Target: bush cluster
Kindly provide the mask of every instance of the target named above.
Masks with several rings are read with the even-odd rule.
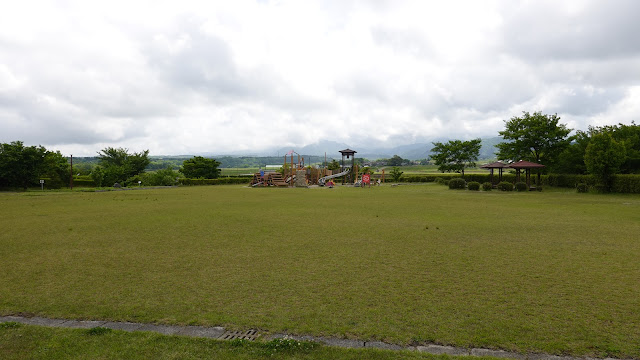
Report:
[[[493,187],[492,183],[490,182],[484,182],[482,185],[483,190],[486,191],[491,191]]]
[[[466,181],[464,179],[460,178],[456,178],[449,180],[449,184],[448,182],[449,189],[465,189],[466,185]]]
[[[515,187],[516,191],[520,192],[527,191],[528,189],[528,187],[526,183],[524,182],[517,182],[516,184],[515,182]]]
[[[513,191],[514,187],[514,186],[512,183],[505,181],[501,182],[497,185],[497,187],[498,189],[502,191]]]
[[[480,183],[478,182],[472,181],[467,184],[468,190],[477,191],[480,189]]]

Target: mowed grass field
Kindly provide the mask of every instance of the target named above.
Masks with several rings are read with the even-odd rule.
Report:
[[[0,315],[27,314],[59,318],[96,319],[174,324],[217,325],[234,328],[376,340],[407,344],[428,343],[559,354],[640,358],[640,196],[579,194],[565,190],[521,193],[455,191],[433,184],[394,187],[286,189],[227,186],[190,187],[93,193],[84,192],[0,193]]]

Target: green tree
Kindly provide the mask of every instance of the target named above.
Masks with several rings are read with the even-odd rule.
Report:
[[[97,165],[92,170],[90,175],[92,179],[97,187],[102,187],[105,175],[104,172],[103,167],[99,165]]]
[[[41,174],[41,177],[49,178],[49,187],[58,188],[69,185],[70,173],[70,165],[66,157],[65,157],[58,151],[55,152],[51,151],[46,151],[44,158],[44,162]]]
[[[402,166],[402,165],[405,160],[399,156],[398,155],[394,155],[393,157],[388,160],[387,165],[390,166]]]
[[[595,134],[607,133],[611,135],[614,140],[624,145],[626,154],[624,163],[620,166],[620,173],[630,174],[635,173],[640,173],[640,127],[633,122],[629,125],[622,124],[597,127],[589,127],[588,131],[577,131],[573,141],[561,154],[551,170],[556,173],[586,174],[587,171],[584,159],[587,147]]]
[[[614,174],[619,173],[621,165],[625,162],[626,156],[626,150],[624,144],[620,143],[613,139],[612,135],[607,132],[600,132],[593,135],[589,144],[586,149],[584,160],[588,171],[591,175],[595,177],[599,188],[606,192],[610,191]]]
[[[21,187],[26,190],[29,186],[34,185],[39,182],[39,177],[43,166],[46,149],[40,146],[38,147],[33,146],[27,147],[20,141],[15,141],[8,144],[0,144],[0,186]]]
[[[403,171],[400,171],[399,167],[393,167],[390,173],[391,176],[394,182],[398,182],[400,179],[403,173]]]
[[[611,134],[613,139],[619,143],[621,143],[625,146],[626,154],[625,160],[620,167],[620,172],[628,174],[636,173],[640,173],[640,125],[635,124],[633,121],[630,125],[620,124],[616,125],[606,126],[596,129],[596,131],[601,132],[603,131]]]
[[[574,137],[574,141],[561,152],[557,160],[549,171],[556,173],[567,174],[586,174],[587,172],[586,166],[584,162],[584,155],[591,138],[591,131],[587,132],[583,131],[577,131]]]
[[[123,183],[131,177],[144,173],[145,168],[149,165],[150,161],[148,157],[149,149],[138,153],[129,154],[128,149],[124,148],[116,148],[108,147],[98,152],[99,162],[103,169],[103,182],[110,185],[116,183]]]
[[[556,114],[552,115],[545,115],[540,112],[535,112],[532,114],[524,111],[522,117],[512,117],[509,121],[505,121],[505,130],[498,133],[507,141],[495,145],[499,150],[497,155],[499,160],[511,160],[513,161],[524,160],[535,162],[551,167],[555,162],[559,156],[570,144],[573,138],[568,136],[572,129],[567,129],[565,124],[559,124],[560,117]]]
[[[339,162],[337,160],[333,159],[332,160],[327,166],[328,170],[337,170],[341,168],[341,166]]]
[[[475,161],[478,159],[481,146],[481,139],[477,139],[466,141],[456,140],[452,140],[446,143],[433,142],[434,147],[431,150],[432,153],[431,158],[438,167],[438,170],[442,172],[450,172],[452,171],[461,173],[464,178],[464,168],[475,167],[476,165]]]
[[[55,152],[48,151],[42,146],[33,146],[25,147],[21,141],[15,141],[8,144],[0,144],[0,186],[7,187],[21,187],[26,190],[30,186],[38,186],[40,178],[48,178],[47,186],[54,187],[59,187],[68,183],[69,173],[69,165],[66,160],[59,151]]]
[[[188,178],[198,178],[213,179],[218,178],[221,170],[217,168],[221,163],[213,159],[211,159],[199,156],[195,156],[191,159],[185,160],[181,169],[179,170]]]

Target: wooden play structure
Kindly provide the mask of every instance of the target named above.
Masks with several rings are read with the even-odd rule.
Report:
[[[314,168],[310,166],[305,166],[305,161],[304,157],[292,150],[285,154],[283,165],[280,172],[263,170],[254,174],[250,185],[253,187],[262,186],[273,186],[280,187],[317,185],[324,186],[326,182],[334,180],[332,179],[342,178],[342,184],[356,184],[358,179],[358,165],[355,164],[355,150],[346,149],[340,151],[342,157],[340,169],[336,171],[328,170],[326,167],[322,168]],[[298,159],[293,159],[295,154]]]

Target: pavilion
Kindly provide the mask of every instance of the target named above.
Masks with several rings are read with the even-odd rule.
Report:
[[[508,167],[510,166],[499,161],[493,163],[480,166],[480,168],[490,169],[490,181],[493,186],[494,182],[493,178],[494,174],[494,169],[498,169],[499,173],[498,178],[498,182],[502,182],[503,169]]]
[[[516,182],[520,182],[520,176],[521,170],[525,169],[525,180],[527,187],[531,190],[536,189],[531,187],[531,169],[538,169],[537,176],[537,183],[536,181],[537,186],[540,186],[540,173],[539,169],[546,167],[541,164],[531,162],[522,160],[519,161],[508,165],[508,167],[516,170]]]

